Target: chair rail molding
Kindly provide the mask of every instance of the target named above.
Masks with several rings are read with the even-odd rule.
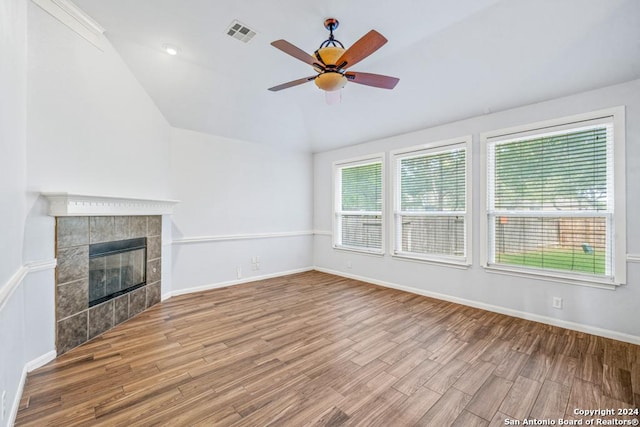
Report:
[[[180,238],[175,238],[172,240],[172,244],[177,245],[225,241],[250,240],[260,239],[281,238],[287,237],[310,236],[314,234],[313,230],[304,230],[302,231],[289,231],[281,232],[259,233],[245,234],[223,235],[201,236],[186,237]]]
[[[2,310],[17,288],[21,285],[28,274],[40,271],[55,269],[57,265],[57,260],[54,259],[47,260],[33,261],[20,266],[10,279],[5,284],[0,287],[0,310]]]
[[[630,262],[636,263],[640,263],[640,254],[627,254],[627,261]]]

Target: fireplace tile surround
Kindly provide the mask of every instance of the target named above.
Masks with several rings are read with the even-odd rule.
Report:
[[[56,343],[57,353],[61,354],[89,340],[136,315],[160,301],[161,295],[162,217],[158,215],[138,215],[134,216],[56,216],[56,254],[58,265],[56,271]],[[89,308],[89,244],[100,243],[136,238],[147,237],[147,279],[145,285],[128,293]]]

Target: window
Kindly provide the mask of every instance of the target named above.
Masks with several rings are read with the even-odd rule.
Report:
[[[334,245],[338,248],[378,253],[383,253],[383,169],[382,156],[365,160],[335,164],[335,204]]]
[[[394,255],[410,258],[461,264],[469,264],[468,243],[470,239],[470,223],[469,218],[470,194],[468,190],[469,176],[469,145],[472,137],[448,141],[394,153]]]
[[[610,284],[623,283],[625,279],[624,253],[626,249],[624,226],[624,141],[619,117],[624,111],[617,109],[564,120],[540,124],[515,131],[505,131],[483,137],[486,153],[486,204],[484,222],[486,249],[485,266],[551,276],[578,282],[592,282]],[[614,161],[614,156],[622,161]]]

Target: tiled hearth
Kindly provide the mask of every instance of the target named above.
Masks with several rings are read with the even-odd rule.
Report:
[[[56,280],[56,347],[59,355],[91,339],[159,302],[161,298],[161,252],[162,217],[159,215],[141,216],[64,216],[56,217],[56,255],[57,259]],[[89,308],[89,245],[99,243],[146,237],[147,246],[146,251],[146,285]]]

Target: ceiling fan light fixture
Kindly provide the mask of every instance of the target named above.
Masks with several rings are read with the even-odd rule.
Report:
[[[315,84],[321,89],[327,92],[337,91],[345,86],[347,82],[347,78],[342,73],[335,71],[336,67],[335,66],[337,61],[344,53],[345,49],[333,46],[319,48],[314,54],[316,58],[327,68],[315,78]]]
[[[338,72],[327,71],[317,76],[314,81],[317,87],[327,92],[331,92],[339,90],[345,86],[347,82],[347,78],[345,76]]]
[[[328,66],[332,65],[335,66],[338,59],[342,56],[345,51],[345,49],[338,47],[323,47],[314,52],[317,59],[321,61],[324,65]]]
[[[398,78],[378,74],[347,71],[348,68],[375,52],[386,43],[387,39],[375,30],[370,31],[359,39],[349,48],[345,49],[343,44],[335,38],[333,32],[338,26],[338,21],[334,18],[325,19],[325,28],[330,31],[329,38],[321,43],[320,47],[311,55],[283,39],[273,41],[271,45],[291,56],[311,66],[318,75],[305,77],[269,88],[270,91],[278,91],[303,84],[314,80],[315,84],[326,93],[338,91],[345,86],[348,81],[363,85],[388,89],[393,89],[398,82]]]

